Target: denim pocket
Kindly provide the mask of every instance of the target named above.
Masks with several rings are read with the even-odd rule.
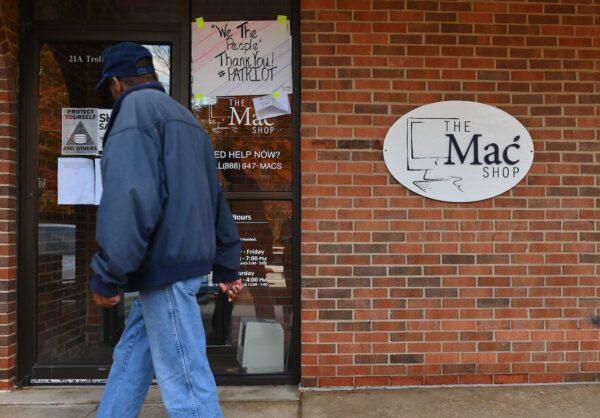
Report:
[[[202,280],[199,276],[195,278],[189,279],[176,282],[175,285],[179,287],[182,291],[191,295],[196,295],[199,291]]]

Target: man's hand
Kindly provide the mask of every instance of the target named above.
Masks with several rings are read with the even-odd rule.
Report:
[[[227,294],[229,302],[233,302],[241,291],[243,287],[242,279],[238,279],[238,280],[230,282],[220,283],[218,285],[223,294],[224,293]]]
[[[96,305],[106,308],[110,308],[113,307],[119,303],[121,298],[120,295],[117,295],[110,297],[100,295],[91,291],[92,300],[93,300]]]

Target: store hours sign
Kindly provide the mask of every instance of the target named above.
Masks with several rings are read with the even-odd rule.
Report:
[[[534,152],[532,139],[525,127],[511,115],[493,106],[469,101],[444,101],[421,106],[402,116],[389,130],[384,143],[384,160],[389,170],[396,180],[415,193],[435,200],[453,202],[470,202],[483,200],[502,194],[517,185],[527,174],[533,162]]]

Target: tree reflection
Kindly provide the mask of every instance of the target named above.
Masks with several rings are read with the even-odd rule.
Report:
[[[196,100],[192,105],[192,110],[211,138],[216,151],[225,151],[223,158],[218,158],[224,191],[291,191],[292,177],[292,115],[281,116],[264,121],[256,120],[251,95],[242,97],[218,97],[216,105],[202,106]]]

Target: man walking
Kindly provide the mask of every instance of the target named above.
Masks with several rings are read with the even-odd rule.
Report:
[[[103,194],[98,212],[96,238],[101,249],[92,259],[91,295],[95,303],[104,307],[114,307],[120,300],[118,289],[140,292],[133,304],[123,333],[114,351],[113,363],[97,415],[102,418],[137,417],[154,376],[156,376],[163,401],[170,417],[221,417],[215,382],[207,360],[205,338],[196,294],[212,270],[213,280],[232,302],[243,287],[238,273],[240,258],[240,242],[234,221],[219,184],[212,145],[208,137],[192,114],[166,94],[155,73],[150,52],[142,46],[132,43],[120,43],[103,51],[103,78],[96,88],[109,90],[116,101],[105,137],[104,153],[102,158]]]

